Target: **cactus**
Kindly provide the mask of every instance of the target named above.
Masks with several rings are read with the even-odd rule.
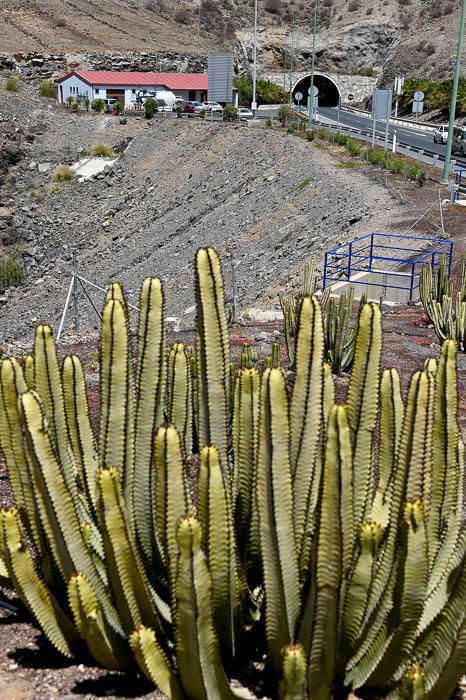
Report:
[[[239,371],[230,362],[219,260],[213,249],[200,249],[196,262],[198,309],[196,350],[178,344],[165,349],[162,288],[158,279],[145,280],[141,291],[137,357],[133,362],[128,331],[128,309],[120,284],[111,285],[104,308],[101,347],[101,429],[97,440],[90,422],[84,373],[77,357],[66,357],[60,369],[50,328],[38,326],[34,352],[21,364],[5,358],[0,367],[0,441],[17,507],[0,512],[0,583],[12,585],[53,645],[67,656],[80,657],[84,649],[103,667],[121,670],[137,667],[172,700],[231,700],[241,694],[229,686],[230,675],[252,684],[251,665],[265,693],[286,700],[346,698],[353,689],[366,696],[445,700],[466,665],[466,531],[463,520],[464,449],[457,420],[458,399],[455,340],[445,340],[438,360],[431,359],[412,377],[405,401],[396,369],[381,370],[381,315],[378,305],[362,304],[354,334],[352,374],[346,402],[335,406],[334,383],[325,345],[325,310],[311,294],[302,294],[289,319],[295,338],[295,374],[290,392],[276,345],[260,372],[257,356],[244,344]],[[340,358],[346,357],[342,331],[351,306],[347,298],[332,318]],[[191,494],[185,460],[199,464],[197,486]],[[309,267],[305,292],[314,289]]]
[[[320,300],[323,313],[325,356],[326,360],[335,374],[350,371],[353,363],[356,335],[356,327],[351,327],[351,318],[353,307],[354,289],[350,287],[349,294],[342,293],[338,301],[330,297],[330,288],[325,289]],[[315,267],[312,262],[305,265],[305,275],[303,291],[296,295],[292,293],[287,299],[282,292],[278,295],[284,319],[284,332],[289,362],[293,367],[295,364],[295,350],[293,346],[293,340],[297,335],[298,328],[299,308],[304,298],[313,292],[308,291],[315,288]],[[360,309],[364,305],[366,300],[361,298]]]
[[[461,258],[461,279],[459,287],[455,294],[453,278],[449,277],[444,256],[442,256],[438,270],[434,273],[430,265],[425,265],[421,271],[420,278],[420,294],[424,309],[432,323],[436,334],[441,343],[446,339],[456,339],[459,351],[466,352],[466,255]]]

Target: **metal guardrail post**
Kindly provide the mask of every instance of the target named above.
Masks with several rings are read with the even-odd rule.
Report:
[[[327,274],[328,254],[329,253],[325,253],[324,262],[324,267],[323,286],[323,290],[327,289],[326,288]]]
[[[353,243],[352,241],[349,245],[348,264],[347,272],[348,276],[348,282],[350,282],[351,276],[352,253],[352,247]]]
[[[451,274],[451,270],[453,251],[453,241],[450,241],[449,252],[449,258],[448,271],[449,277]]]
[[[373,253],[374,233],[371,234],[370,251],[370,256],[369,271],[372,272]]]

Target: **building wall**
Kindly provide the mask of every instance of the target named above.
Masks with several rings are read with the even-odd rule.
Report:
[[[59,102],[67,104],[66,103],[67,98],[71,95],[75,99],[79,96],[86,97],[90,100],[93,99],[91,86],[79,79],[77,76],[73,75],[58,85],[58,98]]]

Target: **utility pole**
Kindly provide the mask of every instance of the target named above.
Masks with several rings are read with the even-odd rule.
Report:
[[[446,148],[442,184],[448,184],[453,136],[453,132],[455,119],[458,87],[464,31],[464,27],[466,14],[466,0],[463,0],[462,5],[458,41],[455,69],[452,91],[449,120],[448,136]]]
[[[255,119],[257,107],[256,94],[257,70],[257,26],[258,4],[258,0],[255,0],[254,11],[254,21],[253,44],[253,89],[251,109]]]
[[[198,26],[197,30],[198,36],[198,47],[200,46],[200,42],[201,24],[201,14],[202,4],[202,0],[199,0],[198,20]]]
[[[310,93],[308,101],[309,108],[308,113],[308,128],[311,129],[312,125],[312,116],[314,101],[313,91],[314,83],[315,54],[316,41],[317,19],[317,6],[318,0],[314,0],[313,34],[312,56],[311,63],[311,80],[309,89]]]
[[[289,105],[291,108],[292,98],[293,77],[294,63],[294,56],[295,46],[294,42],[295,36],[295,16],[293,12],[292,16],[291,33],[291,39],[290,62],[289,87]]]

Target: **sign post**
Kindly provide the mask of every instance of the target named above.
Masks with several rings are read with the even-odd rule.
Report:
[[[298,104],[298,113],[300,113],[300,103],[303,98],[303,93],[302,93],[299,91],[295,93],[294,97]]]
[[[396,97],[395,108],[395,118],[397,118],[398,114],[398,106],[399,96],[403,94],[403,87],[405,79],[404,77],[396,77],[395,80],[395,93]]]
[[[375,146],[376,124],[377,119],[385,120],[386,124],[385,135],[385,150],[387,149],[388,141],[388,134],[389,120],[391,115],[392,103],[392,89],[386,89],[384,90],[376,90],[373,95],[372,104],[373,131],[372,138],[372,145]]]
[[[417,90],[414,94],[414,99],[412,107],[412,112],[416,114],[416,119],[418,119],[418,115],[423,113],[424,104],[423,100],[425,95],[421,90]]]
[[[309,130],[311,127],[312,119],[314,114],[318,96],[319,92],[317,86],[312,84],[308,89],[309,101],[309,105],[308,124]]]

